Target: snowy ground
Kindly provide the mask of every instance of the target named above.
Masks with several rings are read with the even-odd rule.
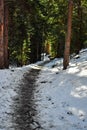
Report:
[[[87,130],[87,52],[81,52],[80,59],[78,56],[78,59],[73,59],[70,64],[70,67],[66,70],[63,71],[62,69],[61,62],[63,61],[57,59],[50,63],[45,66],[41,72],[37,81],[38,87],[36,90],[35,97],[37,106],[37,110],[38,112],[37,117],[43,129],[44,128],[46,130]]]
[[[35,91],[35,95],[36,108],[38,113],[36,118],[37,120],[41,125],[44,130],[87,130],[87,50],[85,53],[84,49],[80,54],[80,58],[76,59],[75,58],[71,60],[70,65],[67,70],[62,70],[62,59],[56,59],[51,62],[43,67],[41,72],[37,81],[38,86]],[[9,130],[9,128],[12,124],[11,123],[11,117],[10,113],[12,110],[12,99],[18,94],[16,90],[21,88],[20,83],[23,78],[23,76],[29,69],[33,68],[37,69],[40,67],[37,64],[33,65],[35,64],[27,66],[20,68],[12,68],[4,70],[0,70],[0,130],[8,130],[4,127],[7,126]]]
[[[29,67],[25,68],[27,67],[22,67],[24,68],[14,68],[16,69],[12,68],[3,70],[0,70],[0,130],[9,130],[9,129],[12,125],[12,120],[11,122],[12,114],[12,107],[13,101],[12,99],[17,96],[17,90],[20,89],[20,85],[19,85],[22,79],[24,74],[29,70]],[[12,128],[11,130],[13,130]]]

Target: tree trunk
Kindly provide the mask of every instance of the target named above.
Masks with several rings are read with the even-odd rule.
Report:
[[[64,47],[63,41],[61,40],[59,40],[57,47],[57,53],[56,57],[59,58],[63,57]]]
[[[8,68],[9,66],[9,62],[8,58],[9,60],[8,51],[8,7],[5,3],[4,12],[4,16],[5,14],[4,21],[4,27],[5,25],[4,29],[5,27],[4,32],[4,58],[5,68]]]
[[[64,58],[63,65],[63,69],[67,69],[67,67],[69,64],[69,59],[70,49],[71,35],[72,21],[73,5],[73,0],[69,0],[68,11],[68,20],[67,31],[65,45]]]
[[[0,69],[4,68],[4,39],[3,41],[4,35],[4,0],[0,0]]]
[[[82,11],[81,4],[81,0],[78,0],[77,3],[78,11],[77,9],[78,13],[77,11],[78,18],[78,22],[77,29],[78,30],[77,34],[76,38],[77,36],[76,45],[76,52],[75,50],[76,54],[78,54],[80,50],[81,50],[83,46],[82,41]]]
[[[39,36],[38,38],[36,34],[34,35],[32,35],[30,39],[31,43],[30,48],[31,52],[30,53],[30,63],[34,63],[39,60],[41,60],[41,46],[42,48],[41,43]]]
[[[30,48],[31,52],[30,53],[30,63],[34,63],[38,60],[37,59],[38,53],[37,55],[38,51],[38,47],[37,49],[38,45],[37,39],[36,35],[32,35],[30,39],[31,43]]]

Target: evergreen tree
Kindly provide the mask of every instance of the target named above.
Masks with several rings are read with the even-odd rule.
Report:
[[[71,35],[72,21],[73,5],[73,0],[69,0],[68,11],[68,18],[67,31],[65,45],[64,58],[63,65],[63,69],[66,69],[69,64],[69,61],[70,49]]]
[[[8,68],[8,10],[6,4],[4,0],[0,0],[0,66],[1,70],[3,68]]]

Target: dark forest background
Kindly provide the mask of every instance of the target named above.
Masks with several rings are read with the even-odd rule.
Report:
[[[68,7],[68,0],[5,0],[5,6],[8,10],[7,14],[5,14],[8,18],[8,54],[9,62],[10,64],[14,64],[18,66],[27,65],[25,64],[33,63],[39,60],[41,60],[41,54],[44,53],[48,54],[53,58],[58,57],[63,57],[64,53],[65,40],[67,27]],[[73,9],[72,28],[71,43],[70,54],[74,53],[78,54],[81,49],[87,47],[87,0],[73,0],[74,5]]]

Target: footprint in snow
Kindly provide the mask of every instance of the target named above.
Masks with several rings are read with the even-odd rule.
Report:
[[[65,102],[61,102],[63,108],[64,107],[68,107],[70,105]]]
[[[47,83],[47,81],[42,81],[39,83]]]
[[[71,116],[74,114],[70,111],[68,111],[67,114]]]

